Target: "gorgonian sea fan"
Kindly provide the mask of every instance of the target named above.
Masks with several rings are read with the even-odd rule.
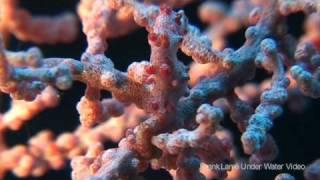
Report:
[[[214,164],[260,164],[273,161],[278,155],[277,142],[269,132],[273,125],[273,121],[281,115],[285,103],[300,102],[289,107],[294,111],[301,110],[306,103],[305,97],[319,98],[320,94],[319,69],[320,61],[320,2],[316,0],[236,0],[229,5],[216,1],[208,1],[201,4],[199,10],[199,18],[210,26],[203,32],[191,23],[181,8],[197,0],[79,0],[77,7],[77,16],[72,13],[65,13],[55,16],[34,16],[27,10],[20,6],[18,0],[0,0],[0,31],[2,35],[0,49],[0,89],[12,98],[11,108],[0,116],[0,179],[4,178],[7,172],[11,171],[18,177],[41,177],[50,169],[59,170],[71,159],[72,179],[76,180],[91,179],[141,179],[141,173],[149,167],[156,169],[166,169],[176,180],[219,179],[250,179],[250,173],[243,169],[231,168],[224,169],[212,168]],[[76,106],[81,124],[74,132],[67,132],[55,137],[51,131],[45,130],[30,138],[27,144],[10,147],[5,142],[5,132],[22,128],[26,122],[45,109],[57,106],[60,98],[58,90],[68,90],[75,80],[86,84],[86,91]],[[146,61],[132,62],[125,73],[115,68],[113,60],[105,56],[109,39],[128,35],[137,28],[144,28],[148,34],[147,39],[151,49],[150,59]],[[77,38],[80,22],[88,45],[80,60],[69,58],[46,58],[38,47],[19,52],[6,50],[11,34],[19,40],[43,44],[69,43]],[[286,17],[299,11],[306,15],[305,25],[306,33],[297,41],[288,31]],[[220,123],[229,116],[241,132],[242,149],[250,158],[242,157],[235,145],[231,132]],[[227,36],[245,28],[245,41],[241,47],[234,49],[227,47]],[[320,164],[317,160],[304,171],[305,178],[309,180],[320,180]],[[271,78],[266,79],[261,83],[252,83],[258,69],[262,69],[272,74]],[[193,60],[189,68],[177,58],[178,50]],[[276,176],[276,180],[291,180],[295,177],[285,172]],[[120,142],[116,148],[105,149],[103,144],[108,141]],[[113,98],[102,98],[101,91],[109,91]]]

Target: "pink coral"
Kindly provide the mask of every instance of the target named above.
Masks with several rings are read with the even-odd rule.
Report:
[[[283,113],[282,105],[291,99],[304,95],[316,98],[320,96],[319,80],[320,50],[320,7],[315,0],[240,0],[234,1],[230,9],[224,3],[206,2],[201,5],[199,13],[201,19],[211,25],[204,33],[189,22],[183,10],[174,10],[193,1],[191,0],[80,0],[77,12],[89,45],[79,60],[68,58],[45,58],[38,48],[17,52],[7,50],[4,44],[10,33],[21,40],[42,43],[70,42],[77,34],[77,23],[74,15],[67,14],[56,17],[32,17],[30,13],[18,6],[17,1],[0,0],[1,19],[0,29],[5,39],[1,39],[0,54],[0,88],[2,92],[9,94],[13,100],[11,109],[0,116],[0,158],[4,163],[0,163],[0,178],[9,170],[19,177],[41,176],[50,169],[60,169],[64,167],[67,160],[71,160],[72,178],[76,180],[89,179],[139,179],[139,173],[145,171],[150,164],[153,169],[165,168],[178,180],[240,177],[246,177],[246,173],[232,169],[217,170],[208,168],[213,164],[241,163],[243,161],[238,154],[230,134],[221,123],[228,112],[231,118],[242,134],[241,139],[244,153],[250,155],[249,163],[260,164],[274,160],[278,154],[277,143],[269,133],[275,119]],[[79,113],[80,127],[73,132],[60,134],[56,139],[51,131],[43,131],[30,139],[27,145],[18,145],[11,148],[6,145],[3,137],[4,132],[10,129],[17,130],[28,120],[44,109],[56,106],[59,102],[58,90],[68,90],[75,80],[86,84],[86,89],[76,108]],[[113,61],[104,54],[108,49],[108,39],[125,35],[140,27],[147,31],[151,52],[149,61],[133,62],[124,73],[115,68]],[[295,48],[294,42],[289,48],[284,48],[292,39],[283,20],[285,16],[300,11],[307,13],[306,32]],[[226,35],[245,27],[245,43],[238,49],[226,48]],[[253,79],[259,67],[270,73],[272,77],[261,84],[245,84]],[[192,59],[193,63],[190,71],[177,57],[179,50]],[[320,165],[316,162],[305,171],[306,178],[317,177],[317,169]],[[118,147],[104,150],[103,143],[110,140],[119,142]],[[101,91],[107,91],[112,94],[112,98],[101,99]],[[275,179],[294,179],[290,174],[280,174]],[[44,28],[49,24],[53,24],[51,28]]]

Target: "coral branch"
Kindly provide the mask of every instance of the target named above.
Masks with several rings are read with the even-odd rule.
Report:
[[[287,88],[289,84],[289,81],[285,75],[284,67],[283,62],[281,55],[277,53],[276,45],[274,41],[270,39],[266,39],[261,42],[261,50],[265,57],[261,59],[257,59],[257,63],[262,66],[267,70],[273,72],[272,83],[271,88],[263,92],[261,96],[261,102],[259,106],[255,109],[255,114],[250,117],[248,126],[243,134],[241,138],[243,145],[244,151],[249,154],[259,151],[265,142],[266,140],[267,131],[272,127],[272,120],[278,117],[282,113],[282,109],[281,105],[287,100],[288,93],[287,92]]]
[[[18,0],[0,0],[0,15],[1,19],[0,24],[0,29],[2,33],[8,32],[13,34],[19,39],[25,41],[30,41],[38,43],[43,43],[54,44],[58,42],[64,42],[64,43],[72,41],[75,39],[78,33],[78,27],[76,18],[73,14],[69,13],[62,14],[55,17],[48,17],[42,16],[36,17],[32,17],[30,13],[22,8],[18,7]],[[42,27],[51,27],[45,29]]]

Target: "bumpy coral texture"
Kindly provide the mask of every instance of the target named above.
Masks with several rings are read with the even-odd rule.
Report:
[[[274,160],[278,154],[277,143],[269,133],[275,119],[283,113],[283,104],[294,100],[301,103],[290,106],[292,110],[300,110],[304,108],[304,96],[315,98],[320,97],[319,67],[320,63],[320,3],[316,0],[236,0],[229,6],[220,2],[211,1],[203,2],[199,10],[199,18],[210,26],[203,32],[189,23],[188,18],[180,8],[197,0],[81,0],[77,7],[78,17],[70,12],[53,17],[33,16],[20,6],[18,0],[0,0],[0,31],[2,35],[0,49],[0,90],[10,95],[12,99],[11,108],[0,116],[0,180],[10,170],[18,177],[41,177],[50,169],[59,170],[71,159],[72,179],[77,180],[119,179],[124,180],[141,179],[140,174],[150,166],[154,169],[164,168],[177,180],[230,179],[249,179],[251,174],[239,169],[211,169],[210,164],[229,163],[239,164],[243,162],[259,164]],[[27,144],[10,147],[5,143],[4,132],[12,130],[18,130],[29,120],[44,109],[58,106],[60,97],[58,90],[68,90],[72,85],[74,80],[86,84],[86,90],[76,107],[81,125],[73,132],[67,132],[55,137],[53,133],[47,130],[40,132],[29,140]],[[110,38],[127,35],[134,30],[143,27],[148,33],[148,42],[151,48],[151,52],[149,61],[133,62],[124,73],[116,69],[112,59],[105,56]],[[80,22],[89,45],[79,60],[68,58],[45,58],[39,48],[35,47],[19,52],[10,51],[5,48],[11,34],[20,40],[51,44],[72,42],[77,36]],[[284,21],[286,16],[300,11],[306,14],[306,33],[296,43],[293,37],[288,34]],[[247,161],[238,155],[231,132],[220,124],[228,114],[242,134],[241,139],[243,151],[250,156]],[[226,48],[226,36],[242,28],[246,28],[244,45],[237,49]],[[320,165],[318,159],[305,170],[305,179],[310,180],[320,180]],[[249,83],[253,78],[258,67],[270,73],[272,77],[259,84]],[[194,60],[189,68],[178,59],[177,54],[179,50]],[[295,179],[292,175],[283,173],[275,177],[276,180],[291,180]],[[117,148],[105,149],[103,144],[108,141],[119,142]],[[112,94],[112,98],[101,99],[101,91],[107,91]]]

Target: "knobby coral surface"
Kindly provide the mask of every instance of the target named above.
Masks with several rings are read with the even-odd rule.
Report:
[[[53,17],[33,16],[19,5],[19,0],[0,0],[0,31],[2,35],[0,49],[0,90],[12,97],[11,108],[0,116],[0,180],[10,170],[18,177],[42,176],[50,169],[61,169],[71,159],[72,178],[76,180],[93,179],[141,179],[140,173],[150,167],[154,169],[166,169],[176,180],[229,179],[248,179],[251,175],[244,170],[228,168],[224,169],[213,169],[212,164],[240,164],[245,161],[249,163],[260,164],[274,160],[278,154],[277,143],[269,133],[274,121],[282,114],[284,103],[301,102],[290,106],[293,111],[304,109],[305,102],[304,96],[315,98],[320,96],[319,68],[320,62],[320,3],[316,0],[236,0],[229,6],[220,2],[208,1],[200,5],[199,16],[202,21],[209,24],[208,28],[203,32],[197,27],[191,24],[181,8],[195,0],[80,0],[77,7],[78,19],[76,15],[67,13]],[[6,144],[4,133],[11,130],[19,130],[25,123],[44,109],[58,106],[60,97],[58,90],[68,90],[75,80],[86,84],[86,90],[76,107],[81,125],[73,132],[64,133],[55,138],[52,132],[45,130],[30,139],[27,144],[11,147]],[[144,28],[148,34],[147,40],[151,48],[150,60],[133,62],[124,73],[114,67],[114,60],[105,56],[109,39],[126,35],[138,28]],[[45,58],[39,48],[35,47],[19,52],[7,50],[6,46],[11,34],[21,41],[31,41],[35,43],[69,43],[77,37],[80,22],[88,44],[80,60],[64,57]],[[288,28],[285,22],[287,15],[302,11],[306,16],[305,28],[306,32],[297,42],[288,32]],[[251,157],[247,160],[240,156],[233,140],[232,134],[221,123],[228,114],[242,134],[241,139],[243,151]],[[245,43],[238,49],[227,48],[226,36],[241,29],[245,28]],[[318,159],[305,170],[305,178],[309,180],[320,179],[320,167]],[[259,68],[271,73],[272,77],[259,84],[250,83]],[[194,61],[189,68],[177,58],[180,50]],[[108,141],[119,142],[117,148],[105,149],[103,145]],[[274,179],[288,180],[294,179],[293,175],[282,173]],[[109,91],[113,98],[102,98],[101,91]]]

